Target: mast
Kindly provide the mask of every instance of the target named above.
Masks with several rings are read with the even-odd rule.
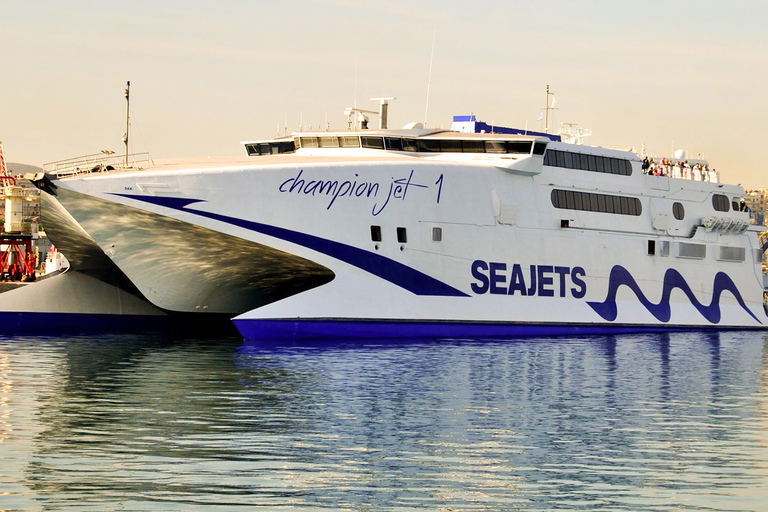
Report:
[[[127,168],[128,162],[128,156],[129,134],[130,110],[130,81],[127,81],[127,85],[124,94],[127,103],[126,112],[126,130],[123,136],[123,141],[125,145],[125,161],[124,163]]]
[[[549,110],[556,110],[555,105],[556,101],[554,97],[554,93],[550,92],[550,88],[547,84],[546,89],[545,114],[545,124],[544,133],[548,133],[548,116]],[[550,105],[550,101],[549,99],[551,95],[553,97],[551,107]]]

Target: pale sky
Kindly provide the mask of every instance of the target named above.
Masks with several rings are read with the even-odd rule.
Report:
[[[396,96],[390,107],[390,128],[424,120],[433,32],[435,44],[427,126],[450,127],[452,116],[473,113],[486,122],[521,128],[543,129],[537,120],[549,84],[557,100],[554,123],[570,122],[593,131],[589,144],[625,148],[645,146],[650,154],[671,156],[675,149],[685,149],[692,158],[700,153],[721,173],[723,181],[751,188],[768,187],[765,142],[768,131],[768,29],[768,3],[764,0],[671,0],[405,1],[297,0],[285,2],[176,0],[172,1],[0,0],[0,134],[8,161],[38,165],[107,149],[123,153],[121,137],[125,127],[124,82],[131,80],[132,152],[149,151],[154,158],[245,155],[239,141],[273,137],[288,119],[288,130],[324,126],[326,116],[333,130],[346,127],[343,110],[357,99],[358,108],[378,109],[371,97]]]

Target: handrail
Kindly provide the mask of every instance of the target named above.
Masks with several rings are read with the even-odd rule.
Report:
[[[135,169],[140,170],[147,166],[153,164],[148,152],[128,155],[128,164],[126,165],[124,156],[103,152],[97,154],[87,155],[59,161],[44,164],[43,168],[46,173],[55,175],[59,178],[69,177],[84,174],[107,172],[117,170],[122,170]]]
[[[762,231],[762,232],[758,234],[758,243],[760,244],[760,248],[761,252],[765,252],[768,247],[768,231]]]

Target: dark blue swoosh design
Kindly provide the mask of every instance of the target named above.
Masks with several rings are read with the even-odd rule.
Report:
[[[216,220],[297,244],[327,255],[354,266],[403,288],[417,295],[469,297],[467,294],[419,271],[386,257],[349,245],[300,232],[220,214],[195,209],[187,208],[188,204],[204,201],[193,199],[125,194],[111,194],[118,196],[166,207]]]
[[[175,197],[146,196],[122,194],[109,194],[135,199],[140,199],[145,202],[175,209],[180,210],[193,203],[204,202],[204,200],[199,199],[195,199]]]
[[[617,316],[616,292],[623,285],[628,286],[635,294],[644,307],[658,320],[665,323],[671,319],[670,295],[672,290],[678,288],[684,292],[692,304],[710,323],[717,324],[721,319],[721,313],[719,303],[722,292],[727,290],[734,296],[741,307],[753,318],[761,324],[757,318],[747,307],[740,293],[735,284],[728,275],[723,272],[718,272],[714,278],[712,301],[708,307],[698,301],[690,287],[681,274],[675,269],[668,269],[664,276],[662,298],[658,304],[651,303],[646,297],[628,270],[621,266],[617,265],[612,268],[609,279],[608,294],[604,302],[587,302],[604,320],[614,321]]]

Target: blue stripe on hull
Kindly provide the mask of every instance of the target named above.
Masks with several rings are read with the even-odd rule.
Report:
[[[470,338],[499,339],[538,336],[557,336],[623,334],[627,333],[713,330],[712,327],[699,326],[587,324],[550,324],[455,322],[405,321],[295,320],[232,320],[244,339],[274,341],[320,339],[367,339]]]
[[[15,334],[56,334],[82,332],[109,332],[131,330],[139,330],[143,328],[154,328],[159,327],[168,322],[168,318],[160,316],[97,314],[85,314],[42,312],[11,312],[5,311],[0,313],[0,334],[4,335]]]
[[[176,315],[162,316],[152,315],[86,314],[46,312],[5,312],[0,312],[0,336],[25,334],[54,335],[112,333],[171,332],[188,332],[203,333],[208,329],[221,335],[234,335],[231,322],[225,317],[202,315],[195,317],[188,315]]]

